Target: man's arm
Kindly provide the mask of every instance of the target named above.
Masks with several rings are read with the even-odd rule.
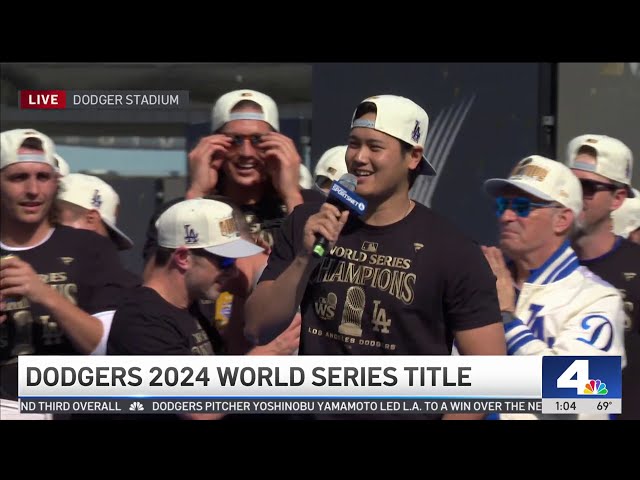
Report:
[[[480,248],[473,243],[456,246],[457,256],[449,262],[447,287],[445,301],[449,326],[454,332],[455,341],[458,352],[463,355],[506,355],[506,346],[494,276]],[[444,414],[443,420],[482,420],[487,413],[475,413],[473,414]]]
[[[494,323],[489,325],[456,332],[455,335],[456,346],[460,354],[465,355],[506,355],[506,349],[504,333],[504,329],[501,323]],[[486,413],[475,413],[471,414],[445,414],[442,420],[481,420],[485,417]]]
[[[610,295],[597,298],[589,305],[572,315],[567,314],[567,320],[553,342],[551,346],[536,337],[529,327],[521,320],[515,317],[504,325],[509,355],[569,355],[578,356],[619,355],[624,358],[624,316],[623,303],[619,294],[612,287]]]
[[[460,354],[465,355],[506,355],[506,348],[504,330],[502,323],[494,323],[489,325],[456,332],[455,335],[456,345]]]
[[[273,340],[265,345],[256,346],[247,353],[247,355],[293,355],[299,347],[300,336],[301,332],[301,316],[298,312],[286,330],[279,335]]]
[[[348,211],[342,212],[332,204],[324,203],[318,212],[308,218],[301,232],[296,232],[303,235],[299,253],[295,251],[293,238],[296,222],[302,223],[302,219],[298,218],[297,211],[292,213],[277,232],[274,247],[270,255],[268,264],[261,281],[247,300],[245,307],[245,332],[251,339],[260,339],[263,331],[283,324],[293,318],[303,297],[311,274],[318,261],[311,255],[317,234],[324,236],[329,242],[330,247],[335,243],[348,218]]]
[[[313,268],[313,262],[311,258],[304,256],[296,256],[289,266],[274,280],[260,282],[248,299],[245,305],[245,334],[253,339],[259,340],[265,330],[271,330],[293,318],[296,313],[301,301]]]
[[[60,328],[78,351],[84,354],[88,354],[94,351],[99,344],[103,333],[103,324],[99,319],[90,315],[63,297],[55,290],[43,282],[28,263],[16,257],[4,260],[0,274],[0,282],[3,299],[13,296],[25,297],[31,302],[39,304],[46,308],[55,319]]]

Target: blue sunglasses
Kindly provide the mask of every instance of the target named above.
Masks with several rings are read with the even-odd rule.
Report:
[[[218,256],[216,256],[216,259],[220,268],[224,270],[231,268],[235,265],[237,259]]]
[[[537,208],[553,208],[557,206],[553,202],[545,203],[538,203],[532,202],[529,198],[523,197],[508,198],[504,197],[496,197],[496,216],[501,217],[507,209],[514,211],[518,216],[524,218],[528,217],[532,209]]]
[[[217,265],[219,269],[224,270],[230,269],[234,266],[236,262],[236,258],[231,258],[220,256],[204,250],[200,251],[191,251],[196,255],[206,257],[210,257]]]

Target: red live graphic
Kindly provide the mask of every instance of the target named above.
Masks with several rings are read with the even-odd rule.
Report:
[[[66,92],[62,90],[20,90],[20,109],[62,109],[66,108]]]

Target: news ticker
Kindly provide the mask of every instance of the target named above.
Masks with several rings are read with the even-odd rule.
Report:
[[[467,413],[618,414],[622,412],[621,357],[417,356],[30,356],[19,356],[18,371],[20,405],[22,413],[178,413],[182,412],[261,413]]]
[[[21,109],[86,109],[93,110],[116,109],[150,109],[173,110],[185,109],[189,107],[189,92],[182,90],[169,91],[149,90],[21,90],[19,104]]]
[[[53,400],[49,398],[36,398],[20,401],[20,412],[25,413],[49,413],[53,414],[66,413],[168,414],[191,413],[219,413],[274,414],[290,413],[297,414],[378,414],[391,413],[420,414],[475,413],[491,412],[500,413],[542,413],[542,401],[534,399],[493,400],[477,399],[454,400],[438,399],[427,400],[423,399],[340,399],[265,399],[256,398],[248,399],[196,399],[176,398],[154,399],[143,398],[137,399],[61,398]]]

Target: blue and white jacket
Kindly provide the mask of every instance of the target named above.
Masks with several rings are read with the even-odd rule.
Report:
[[[569,242],[565,242],[540,268],[533,270],[518,295],[514,320],[504,325],[508,355],[548,355],[591,356],[604,355],[621,356],[623,368],[626,364],[624,344],[624,314],[622,298],[617,289],[586,268],[579,265],[579,261]],[[532,415],[501,414],[500,418],[521,419]],[[558,418],[569,419],[571,415],[549,416],[534,415],[538,418]]]

